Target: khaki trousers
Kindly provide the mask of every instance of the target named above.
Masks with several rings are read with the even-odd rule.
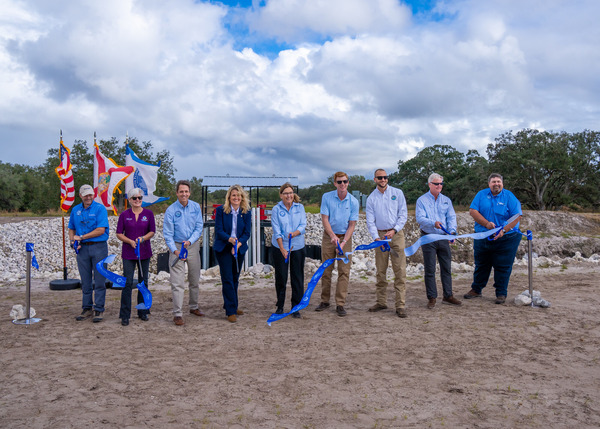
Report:
[[[180,261],[173,267],[171,267],[172,262],[177,258],[173,252],[170,252],[169,262],[170,270],[170,278],[173,302],[173,312],[174,316],[182,316],[182,311],[185,287],[185,268],[186,262],[188,267],[189,297],[189,305],[190,309],[197,309],[199,300],[199,282],[201,266],[199,249],[200,251],[199,239],[196,242],[188,247],[188,257],[186,261]],[[177,249],[181,249],[181,243],[176,243]]]
[[[394,288],[396,292],[396,296],[395,305],[396,309],[405,308],[406,290],[406,258],[404,253],[405,239],[403,229],[394,235],[390,243],[390,247],[398,253],[398,257],[391,255],[391,252],[384,252],[377,248],[375,254],[377,275],[376,292],[377,304],[387,306],[387,291],[388,283],[386,275],[390,257],[394,274]],[[383,239],[385,232],[379,231],[379,237]]]
[[[336,306],[344,306],[345,304],[348,291],[349,277],[351,266],[351,254],[347,265],[342,261],[336,261],[325,270],[321,279],[322,291],[321,298],[321,302],[329,303],[331,292],[332,273],[335,264],[337,264],[338,276],[335,296]],[[330,238],[325,232],[322,241],[321,251],[322,255],[322,262],[328,259],[338,257],[336,245],[332,243]],[[351,237],[342,249],[345,253],[352,250],[352,239]],[[344,235],[338,235],[338,239],[343,240]]]

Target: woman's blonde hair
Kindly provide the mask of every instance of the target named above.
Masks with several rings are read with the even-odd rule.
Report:
[[[285,182],[279,189],[279,194],[281,195],[284,191],[285,189],[290,188],[294,191],[294,189],[292,185],[288,182]],[[293,202],[298,203],[300,202],[300,198],[298,194],[294,193]]]
[[[224,205],[224,212],[228,214],[231,213],[230,195],[234,191],[238,191],[241,197],[240,207],[243,214],[247,213],[250,209],[249,197],[245,190],[241,186],[236,184],[231,186],[228,190],[226,196]]]

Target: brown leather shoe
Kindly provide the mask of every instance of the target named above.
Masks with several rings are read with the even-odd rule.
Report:
[[[506,300],[506,296],[497,296],[495,302],[497,304],[504,304]]]
[[[403,308],[398,308],[396,311],[397,316],[401,318],[407,318],[407,314],[405,309]]]
[[[193,314],[197,316],[202,317],[206,315],[199,309],[190,309],[190,314]]]
[[[481,297],[481,294],[476,292],[472,289],[469,292],[463,296],[465,298],[463,299],[468,299],[477,298]]]
[[[181,326],[185,324],[184,319],[180,316],[175,316],[173,320],[176,326]]]
[[[377,312],[388,308],[386,305],[382,305],[378,303],[376,303],[376,304],[368,309],[369,312]]]
[[[244,313],[244,311],[242,310],[237,310],[236,314],[239,315],[243,315]]]
[[[453,296],[448,296],[450,297],[444,297],[443,299],[443,303],[459,306],[463,305],[462,304],[462,302],[457,299]]]
[[[436,298],[429,298],[427,306],[428,309],[433,309],[435,307],[436,303]]]
[[[227,316],[228,321],[232,323],[233,323],[237,322],[237,318],[235,314]]]
[[[343,306],[336,306],[336,312],[338,316],[343,317],[347,315],[347,311],[345,310]]]
[[[324,310],[330,307],[330,303],[321,302],[317,308],[314,310],[319,312]]]

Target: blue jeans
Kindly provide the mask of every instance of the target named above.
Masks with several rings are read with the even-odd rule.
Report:
[[[83,243],[77,257],[77,263],[79,272],[81,279],[82,295],[82,309],[92,309],[100,312],[104,312],[106,290],[105,279],[97,270],[96,264],[103,259],[108,256],[108,248],[106,240],[101,242],[94,242],[90,244]],[[92,277],[94,280],[94,287],[92,284]]]
[[[492,268],[494,269],[494,287],[496,290],[496,296],[507,296],[507,292],[509,280],[512,270],[514,260],[521,238],[521,234],[517,233],[510,233],[495,241],[491,241],[486,239],[474,240],[474,256],[475,268],[471,287],[475,292],[480,293],[487,284]]]
[[[427,298],[437,298],[437,288],[435,276],[436,268],[436,255],[440,266],[440,274],[443,290],[443,296],[447,298],[453,295],[452,288],[451,265],[451,250],[448,240],[440,240],[422,246],[424,262],[424,282],[425,282]]]
[[[123,269],[126,282],[121,294],[121,304],[119,318],[124,319],[129,319],[131,315],[132,297],[132,290],[134,281],[134,277],[138,261],[136,260],[131,260],[123,259]],[[143,279],[144,284],[148,287],[149,269],[150,258],[146,259],[142,259],[141,263],[143,274],[138,271],[138,276],[137,283],[141,283]],[[138,304],[144,302],[141,292],[138,289],[137,298]],[[138,317],[144,314],[149,314],[150,310],[137,310]]]
[[[238,253],[237,265],[234,257],[231,253],[232,248],[232,244],[228,244],[222,252],[215,252],[220,271],[222,286],[222,293],[224,301],[224,308],[227,316],[233,315],[237,314],[238,304],[238,291],[240,271],[244,260],[244,254]]]

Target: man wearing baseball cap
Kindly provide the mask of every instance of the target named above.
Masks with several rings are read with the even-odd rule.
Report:
[[[101,204],[94,201],[94,189],[87,184],[80,187],[79,194],[82,202],[74,207],[71,212],[68,228],[70,241],[72,246],[77,242],[77,261],[79,273],[81,278],[82,295],[82,313],[76,317],[76,321],[83,321],[93,316],[93,323],[102,322],[103,316],[106,290],[105,279],[97,270],[96,263],[108,256],[107,242],[109,234],[109,226],[106,208]],[[93,272],[94,286],[92,282],[92,274]]]

